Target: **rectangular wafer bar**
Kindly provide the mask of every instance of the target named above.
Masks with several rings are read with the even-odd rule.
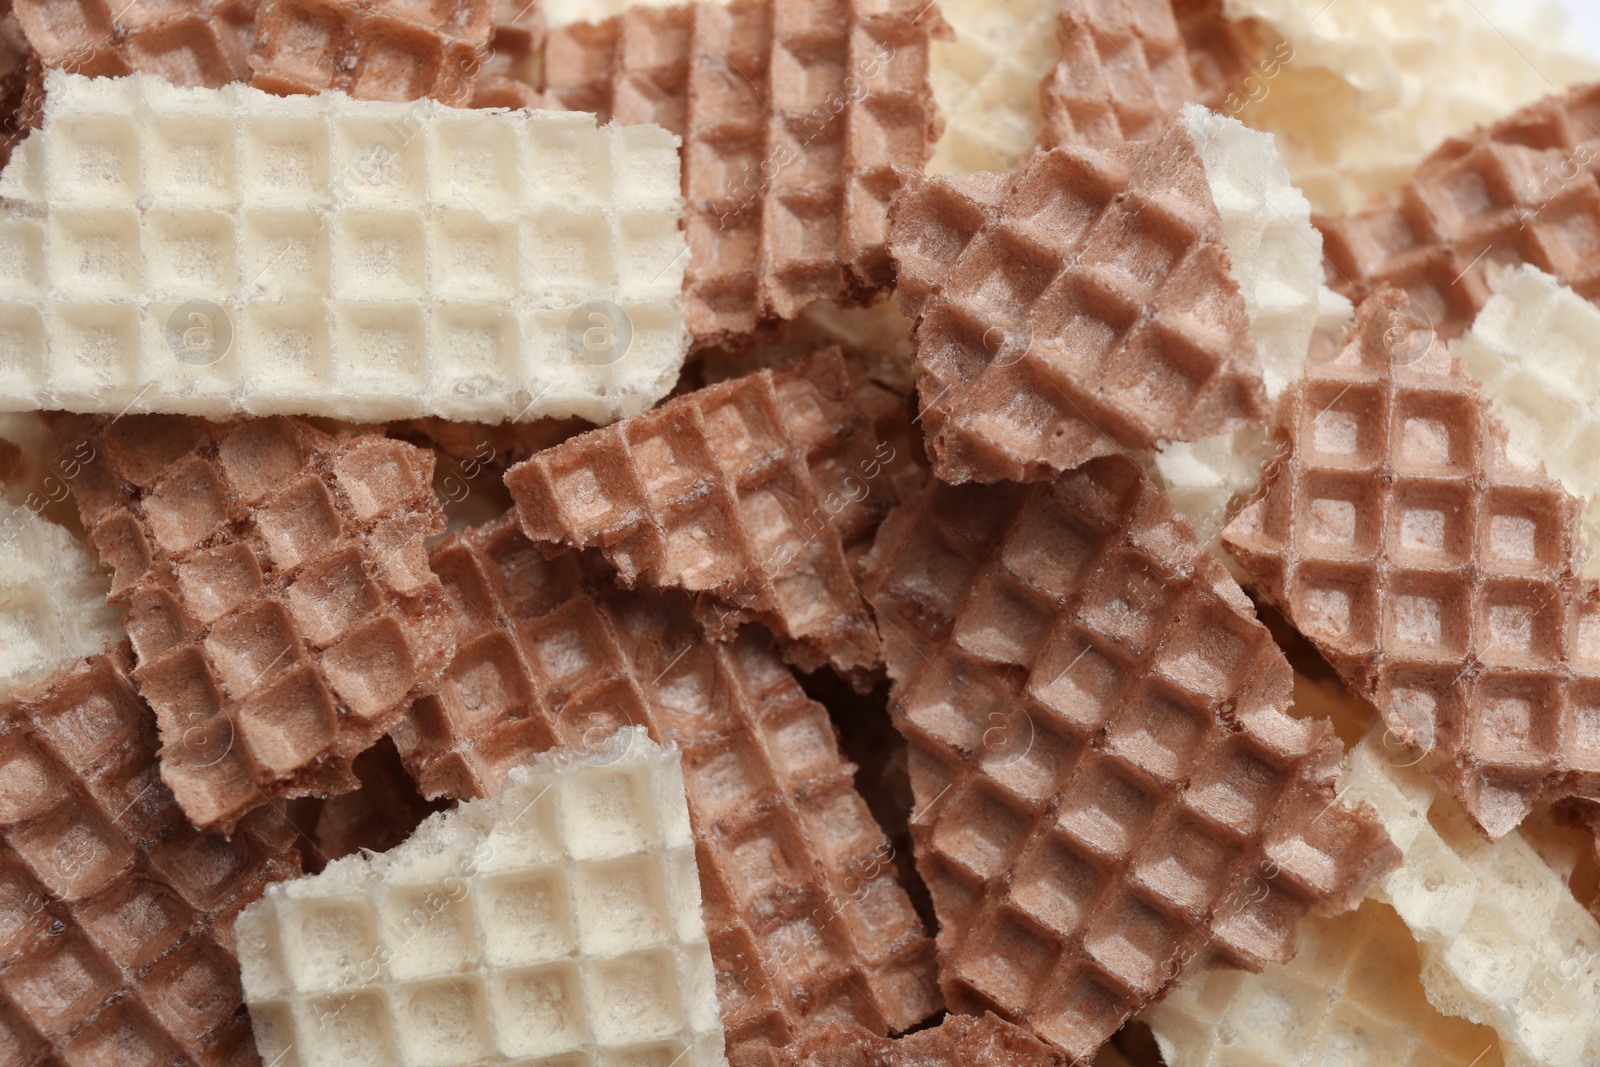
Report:
[[[139,664],[133,675],[161,724],[163,778],[196,826],[230,829],[241,815],[271,798],[355,789],[350,761],[392,727],[413,697],[433,686],[454,653],[453,632],[439,581],[428,566],[425,541],[445,526],[431,483],[433,455],[407,444],[368,434],[338,441],[302,421],[281,418],[214,424],[179,416],[130,416],[114,420],[58,415],[55,428],[66,454],[88,445],[94,456],[70,484],[91,541],[112,576],[111,600],[128,606],[126,624]]]
[[[506,474],[522,528],[539,544],[599,548],[629,586],[638,581],[708,595],[716,630],[725,631],[747,620],[759,620],[785,641],[789,658],[809,671],[825,663],[861,679],[881,662],[878,639],[849,560],[896,497],[896,471],[912,463],[903,446],[879,437],[870,404],[882,391],[854,375],[836,347],[815,353],[782,370],[766,370],[678,397],[651,412],[581,436],[532,457]]]
[[[270,883],[300,873],[290,827],[274,808],[259,809],[240,823],[231,839],[193,829],[157,773],[155,720],[121,669],[122,653],[108,653],[82,662],[31,688],[15,692],[0,707],[0,912],[5,916],[0,955],[0,1058],[11,1064],[165,1064],[192,1067],[256,1062],[235,959],[234,916]]]
[[[1350,909],[1399,857],[1370,811],[1338,802],[1333,784],[1343,747],[1327,722],[1289,718],[1290,668],[1244,596],[1137,466],[1119,456],[1093,460],[1047,485],[930,486],[886,518],[866,565],[865,591],[878,613],[893,685],[891,713],[909,743],[917,859],[939,917],[940,982],[953,1011],[991,1010],[1022,1023],[1079,1059],[1088,1059],[1118,1027],[1184,977],[1216,965],[1253,970],[1294,956],[1296,923],[1308,913]]]
[[[354,100],[340,93],[282,99],[242,85],[213,90],[174,88],[149,75],[109,81],[51,72],[44,129],[27,140],[0,179],[0,346],[10,354],[0,372],[0,409],[227,414],[316,414],[361,422],[437,415],[490,422],[576,416],[602,423],[643,410],[671,390],[688,347],[680,293],[684,258],[676,137],[656,127],[597,127],[592,115],[456,110],[430,101],[406,105]]]
[[[420,699],[394,735],[403,758],[426,795],[492,796],[510,768],[559,744],[593,749],[621,725],[645,725],[656,739],[681,746],[722,1014],[731,1047],[756,1040],[778,1047],[829,1019],[852,1020],[880,1034],[912,1026],[939,1009],[930,942],[896,877],[884,836],[859,796],[824,709],[808,699],[761,633],[749,628],[727,642],[710,639],[682,593],[627,593],[572,552],[546,559],[508,516],[488,526],[449,536],[431,558],[454,607],[459,652],[434,695]]]

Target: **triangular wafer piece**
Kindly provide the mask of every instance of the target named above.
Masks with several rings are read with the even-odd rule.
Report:
[[[1333,360],[1309,363],[1304,380],[1285,394],[1279,416],[1287,451],[1269,470],[1263,491],[1224,532],[1224,545],[1357,692],[1380,711],[1397,737],[1439,757],[1433,772],[1492,838],[1518,825],[1535,800],[1600,793],[1600,747],[1594,743],[1600,662],[1593,635],[1600,616],[1600,595],[1578,579],[1584,560],[1580,503],[1536,466],[1520,466],[1507,458],[1505,434],[1478,388],[1398,292],[1389,289],[1364,302],[1344,348]]]
[[[897,471],[913,464],[904,447],[879,435],[872,414],[886,391],[856,376],[833,347],[780,370],[765,370],[687,394],[639,416],[570,440],[511,469],[506,476],[523,530],[539,544],[599,548],[629,586],[639,581],[706,594],[719,631],[758,619],[785,641],[790,659],[809,671],[825,663],[862,678],[882,662],[878,640],[850,558],[897,496]]]
[[[890,246],[901,270],[897,297],[913,329],[922,415],[935,474],[947,481],[1046,480],[1095,456],[1228,432],[1266,421],[1266,398],[1244,298],[1230,274],[1224,231],[1194,134],[1175,118],[1158,139],[1106,148],[1064,147],[1035,155],[1018,175],[977,175],[967,180],[912,177],[891,211]]]
[[[940,979],[953,1010],[994,1010],[1086,1060],[1122,1022],[1187,974],[1217,965],[1255,970],[1294,955],[1296,922],[1310,911],[1335,912],[1352,907],[1399,857],[1370,813],[1338,803],[1333,784],[1342,748],[1329,723],[1289,718],[1290,669],[1243,594],[1134,464],[1112,456],[1092,461],[1045,486],[931,486],[887,518],[867,562],[866,592],[878,611],[894,686],[891,711],[910,744],[917,858],[939,917]]]

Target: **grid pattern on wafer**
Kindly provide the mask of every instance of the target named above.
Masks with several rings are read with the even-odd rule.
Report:
[[[788,656],[808,670],[827,662],[846,673],[870,672],[880,661],[878,638],[848,557],[866,542],[895,497],[895,471],[912,463],[904,447],[880,438],[864,401],[882,392],[853,374],[835,347],[779,371],[765,370],[679,397],[650,412],[550,448],[509,471],[506,478],[524,530],[537,542],[599,548],[629,586],[639,580],[711,595],[718,601],[707,609],[721,631],[753,618],[766,624],[787,643]]]
[[[709,641],[683,595],[593,591],[575,554],[546,558],[507,517],[488,526],[454,535],[435,548],[433,562],[455,607],[459,653],[433,696],[419,700],[394,736],[408,768],[427,795],[478,796],[495,793],[509,768],[552,746],[590,747],[620,725],[647,725],[653,737],[681,746],[722,1013],[730,1045],[759,1040],[781,1047],[809,1020],[850,1019],[881,1033],[910,1026],[939,1009],[930,943],[895,876],[882,833],[855,790],[851,766],[840,753],[824,708],[809,700],[760,635],[748,630],[729,642]]]
[[[314,415],[375,420],[433,415],[483,421],[578,416],[601,422],[641,411],[670,390],[687,349],[680,294],[684,251],[675,136],[654,128],[598,128],[590,115],[456,110],[432,102],[404,105],[352,100],[340,93],[281,99],[241,85],[214,90],[178,90],[150,76],[104,81],[52,73],[44,130],[27,141],[0,180],[10,202],[0,217],[0,408]]]
[[[682,135],[689,263],[684,283],[685,316],[697,344],[720,343],[749,334],[765,321],[792,319],[804,306],[822,299],[859,303],[890,287],[894,272],[884,247],[888,203],[901,182],[896,166],[920,170],[931,149],[936,116],[927,86],[928,38],[940,24],[936,7],[919,0],[738,0],[668,7],[639,6],[601,24],[576,24],[552,31],[546,47],[545,86],[547,104],[589,111],[626,123],[654,122]]]
[[[0,1056],[12,1064],[164,1064],[192,1067],[252,1062],[253,1051],[234,958],[233,916],[269,882],[300,873],[292,834],[278,812],[263,809],[241,823],[231,840],[192,829],[156,773],[156,725],[119,666],[119,652],[81,662],[40,685],[17,693],[0,710],[0,911],[5,920],[0,945]]]
[[[543,99],[539,89],[542,82],[543,52],[549,5],[531,0],[490,0],[491,31],[487,53],[473,87],[472,107],[541,107]]]
[[[1430,781],[1419,758],[1378,725],[1351,754],[1341,785],[1346,796],[1370,803],[1405,857],[1400,867],[1380,881],[1376,894],[1391,904],[1427,954],[1429,965],[1421,976],[1429,1001],[1444,1013],[1484,1021],[1498,1033],[1508,1060],[1562,1067],[1577,1067],[1594,1062],[1600,1053],[1600,924],[1573,897],[1564,875],[1547,864],[1518,830],[1494,842],[1486,842],[1464,812]]]
[[[1580,504],[1538,467],[1513,463],[1486,400],[1441,343],[1412,315],[1402,293],[1387,291],[1363,303],[1343,351],[1330,361],[1308,364],[1306,378],[1284,395],[1279,422],[1288,447],[1258,495],[1223,533],[1226,548],[1360,695],[1374,703],[1400,738],[1440,755],[1439,779],[1493,838],[1519,824],[1535,800],[1600,791],[1600,752],[1593,743],[1591,692],[1598,674],[1588,633],[1600,608],[1576,575],[1584,563]]]
[[[1265,422],[1266,398],[1245,302],[1229,271],[1224,233],[1199,149],[1186,124],[1175,118],[1158,139],[1103,150],[1076,146],[1036,154],[1016,175],[913,179],[895,202],[889,240],[900,270],[896,297],[912,328],[928,452],[937,475],[947,481],[1039,480],[1118,449],[1148,449],[1165,440],[1192,440]]]
[[[1405,1067],[1501,1067],[1506,1062],[1494,1030],[1436,1010],[1426,999],[1419,977],[1420,961],[1409,930],[1389,906],[1368,898],[1355,912],[1335,917],[1309,916],[1299,927],[1300,952],[1290,963],[1269,965],[1258,975],[1215,971],[1187,981],[1141,1017],[1152,1029],[1168,1067],[1228,1067],[1235,1064],[1272,1064],[1276,1067],[1346,1067],[1382,1063]]]
[[[893,685],[891,712],[910,745],[917,859],[940,919],[941,982],[952,1010],[995,1010],[1084,1059],[1180,976],[1217,965],[1256,970],[1294,955],[1296,922],[1310,911],[1351,908],[1397,856],[1370,814],[1336,803],[1333,779],[1342,749],[1327,722],[1289,718],[1290,668],[1238,589],[1134,464],[1102,457],[1048,485],[951,487],[937,483],[886,519],[867,564],[866,592],[878,611]]]
[[[486,55],[492,27],[492,0],[450,0],[444,3],[409,0],[259,0],[255,41],[248,58],[254,87],[278,95],[342,91],[357,99],[403,102],[431,98],[456,107],[467,105]]]
[[[938,1026],[893,1039],[877,1036],[857,1026],[834,1025],[812,1033],[768,1059],[753,1059],[752,1067],[958,1067],[983,1064],[1006,1064],[1018,1067],[1068,1067],[1068,1059],[1060,1051],[1038,1040],[1026,1031],[989,1013],[979,1016],[947,1015]],[[736,1061],[743,1050],[735,1050]]]
[[[153,74],[175,85],[216,87],[251,77],[247,57],[254,42],[257,10],[261,0],[191,0],[181,5],[148,0],[13,0],[8,6],[44,67],[67,70],[90,76],[117,77],[139,72]]]
[[[726,1063],[678,754],[660,750],[640,731],[629,731],[587,758],[570,750],[542,757],[513,772],[496,798],[475,800],[429,819],[392,851],[337,860],[323,872],[276,886],[237,919],[239,955],[258,1047],[266,1063],[305,1067],[335,1062],[357,1067],[474,1067],[542,1063],[640,1063],[719,1067]]]
[[[1423,161],[1395,204],[1317,220],[1331,267],[1329,283],[1357,302],[1387,284],[1403,289],[1439,336],[1452,339],[1468,329],[1491,295],[1487,274],[1492,265],[1530,264],[1555,277],[1591,301],[1600,296],[1600,267],[1592,254],[1593,234],[1600,225],[1600,183],[1593,170],[1600,145],[1600,84],[1536,102],[1502,122],[1445,143]]]
[[[196,826],[229,828],[243,813],[273,797],[353,789],[350,761],[397,722],[410,698],[436,681],[455,648],[439,581],[428,567],[425,540],[445,526],[431,483],[433,455],[408,444],[371,435],[338,442],[303,422],[282,418],[215,424],[180,416],[130,416],[114,420],[60,415],[54,427],[64,454],[93,451],[70,485],[98,558],[112,573],[111,600],[129,605],[126,624],[138,662],[134,678],[157,714],[163,740],[161,775]]]

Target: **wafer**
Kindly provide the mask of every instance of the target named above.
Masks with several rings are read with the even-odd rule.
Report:
[[[6,920],[0,944],[0,1058],[11,1064],[169,1064],[181,1067],[254,1062],[235,959],[233,917],[271,882],[300,873],[292,833],[277,810],[262,808],[240,823],[231,840],[189,827],[170,792],[157,778],[155,722],[111,653],[85,660],[31,688],[15,691],[0,710],[0,898]]]
[[[1183,984],[1142,1016],[1154,1031],[1168,1067],[1230,1067],[1235,1064],[1270,1064],[1276,1067],[1365,1067],[1376,1064],[1430,1065],[1434,1067],[1500,1067],[1508,1061],[1492,1028],[1442,1013],[1427,1002],[1419,976],[1421,961],[1409,930],[1389,906],[1368,898],[1355,912],[1330,918],[1310,916],[1299,925],[1300,951],[1292,962],[1268,965],[1259,975],[1214,971]]]
[[[356,790],[320,801],[309,834],[319,865],[363,851],[388,852],[404,841],[427,816],[447,806],[442,802],[431,802],[422,797],[404,767],[392,741],[386,736],[356,757],[351,769],[360,784]]]
[[[1234,19],[1254,21],[1266,52],[1241,91],[1239,117],[1253,127],[1275,134],[1294,180],[1320,213],[1354,212],[1398,194],[1416,166],[1445,139],[1492,120],[1558,89],[1600,77],[1600,61],[1587,54],[1570,16],[1559,5],[1520,4],[1510,0],[1440,0],[1421,4],[1384,0],[1341,0],[1336,9],[1321,11],[1298,0],[1228,0],[1227,11]]]
[[[157,0],[70,0],[9,0],[18,23],[45,68],[68,70],[86,75],[116,77],[138,72],[153,74],[175,85],[216,87],[251,77],[247,57],[254,42],[258,0],[192,0],[178,5]]]
[[[873,381],[903,396],[915,391],[909,326],[891,296],[886,296],[867,307],[848,307],[825,300],[808,306],[774,334],[745,344],[703,350],[697,354],[697,384],[705,385],[744,376],[757,370],[782,367],[821,349],[838,345],[852,363]]]
[[[1343,796],[1370,804],[1404,854],[1404,863],[1380,881],[1374,895],[1391,903],[1424,951],[1427,962],[1421,977],[1429,1001],[1441,1012],[1485,1022],[1497,1032],[1508,1062],[1578,1067],[1600,1061],[1600,924],[1574,899],[1563,872],[1551,868],[1514,829],[1492,844],[1484,840],[1462,809],[1438,791],[1417,757],[1379,724],[1350,756],[1341,789]]]
[[[1600,757],[1591,742],[1589,694],[1596,673],[1589,635],[1596,595],[1577,581],[1584,557],[1580,504],[1539,469],[1516,465],[1484,397],[1437,338],[1413,317],[1403,294],[1387,290],[1362,304],[1344,350],[1331,362],[1308,365],[1306,378],[1286,393],[1279,413],[1286,454],[1267,474],[1264,490],[1224,531],[1223,544],[1356,691],[1376,706],[1399,738],[1439,755],[1439,779],[1492,838],[1520,823],[1534,800],[1600,792]]]
[[[675,136],[654,127],[598,128],[590,115],[455,110],[429,101],[405,105],[353,100],[340,93],[282,99],[242,85],[216,90],[176,89],[151,76],[104,80],[52,73],[45,122],[0,178],[0,350],[0,408],[202,414],[316,414],[363,422],[431,415],[491,422],[575,416],[603,422],[643,410],[671,390],[687,348],[679,289],[684,266]]]
[[[949,1015],[937,1026],[895,1039],[878,1036],[858,1026],[833,1024],[767,1059],[741,1060],[742,1049],[734,1049],[732,1057],[735,1067],[966,1067],[970,1065],[992,1065],[996,1067],[1068,1067],[1068,1057],[1019,1028],[990,1013],[979,1016]]]
[[[472,107],[541,107],[542,58],[548,5],[535,0],[490,0],[491,29],[487,52],[473,86]]]
[[[336,859],[323,872],[279,884],[238,916],[237,931],[244,990],[263,1062],[384,1067],[485,1067],[536,1062],[653,1063],[714,1067],[726,1064],[679,755],[659,748],[640,730],[627,730],[598,752],[556,751],[510,773],[500,794],[430,817],[403,843],[386,853]]]
[[[254,45],[248,57],[253,87],[279,95],[341,91],[363,100],[410,101],[429,98],[461,107],[469,102],[486,54],[492,27],[492,0],[453,0],[447,3],[390,2],[386,0],[260,0]]]
[[[5,0],[0,6],[0,169],[5,166],[15,146],[37,122],[42,104],[43,80],[43,65],[37,54],[28,43],[9,1]]]
[[[1309,912],[1350,909],[1399,857],[1369,812],[1338,803],[1333,781],[1343,749],[1328,723],[1289,718],[1290,669],[1238,588],[1134,463],[1111,456],[1091,461],[1048,485],[950,486],[937,483],[889,515],[868,558],[864,588],[878,612],[893,689],[891,712],[910,744],[917,860],[939,916],[940,980],[953,1011],[995,1010],[1085,1060],[1127,1019],[1186,975],[1217,965],[1253,970],[1294,956],[1296,922]]]
[[[690,257],[684,287],[686,318],[697,345],[721,344],[750,334],[765,322],[789,319],[818,299],[861,304],[891,286],[894,271],[884,246],[887,204],[901,182],[896,166],[920,170],[930,152],[938,121],[927,83],[928,38],[942,27],[937,6],[922,0],[740,0],[667,7],[635,7],[605,23],[572,25],[550,32],[544,69],[546,104],[588,111],[623,123],[656,122],[683,136],[683,179]]]
[[[912,328],[927,449],[936,474],[945,481],[1044,480],[1096,456],[1239,430],[1265,421],[1268,408],[1247,307],[1229,268],[1227,240],[1197,137],[1208,137],[1211,120],[1198,108],[1170,122],[1158,139],[1098,149],[1075,146],[1035,154],[1018,175],[978,175],[970,179],[911,178],[892,208],[890,242],[900,273],[896,297]]]
[[[849,559],[868,544],[879,519],[896,498],[897,470],[911,463],[904,446],[878,436],[870,404],[881,391],[851,374],[837,348],[821,351],[782,371],[764,371],[682,396],[644,415],[598,430],[536,455],[506,475],[523,529],[536,543],[600,549],[630,587],[642,579],[653,586],[674,587],[712,598],[705,608],[714,632],[726,632],[748,620],[760,621],[784,640],[789,659],[809,671],[824,663],[863,679],[881,663],[878,637]]]
[[[455,607],[459,652],[434,696],[419,700],[393,736],[424,794],[470,797],[494,794],[510,768],[557,744],[593,749],[619,725],[646,725],[655,738],[681,746],[722,1014],[731,1047],[753,1040],[780,1047],[810,1028],[834,1019],[853,1020],[880,1034],[910,1027],[939,1009],[931,945],[894,872],[891,851],[856,790],[823,708],[807,699],[760,632],[747,629],[729,641],[710,641],[683,594],[630,593],[614,587],[611,575],[585,573],[594,562],[569,553],[547,560],[508,516],[495,524],[449,536],[431,556]]]
[[[242,814],[273,797],[355,789],[350,761],[394,725],[413,696],[433,686],[455,650],[439,579],[428,569],[424,540],[443,529],[443,517],[430,485],[434,458],[410,445],[368,434],[338,442],[302,421],[280,418],[217,425],[178,416],[127,417],[111,420],[58,415],[55,428],[64,455],[87,449],[93,454],[70,485],[95,551],[112,574],[111,601],[129,606],[126,624],[139,663],[134,678],[156,713],[163,739],[161,775],[195,826],[229,829]]]

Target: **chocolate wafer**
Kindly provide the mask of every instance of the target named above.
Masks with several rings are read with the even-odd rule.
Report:
[[[473,87],[471,106],[517,108],[542,106],[543,98],[539,90],[542,74],[546,6],[537,0],[490,0],[491,29],[487,52]]]
[[[1069,1058],[1022,1029],[989,1013],[979,1016],[949,1015],[937,1026],[895,1039],[878,1036],[858,1026],[835,1023],[769,1057],[757,1056],[750,1047],[734,1049],[731,1058],[735,1067],[966,1067],[970,1065],[992,1065],[996,1067],[1069,1067]]]
[[[893,688],[891,711],[910,745],[917,860],[939,915],[940,980],[953,1011],[994,1010],[1085,1060],[1126,1020],[1183,977],[1216,965],[1251,970],[1294,956],[1296,923],[1309,912],[1351,909],[1399,856],[1370,812],[1338,803],[1333,783],[1343,749],[1328,722],[1289,718],[1290,668],[1236,585],[1134,463],[1111,456],[1091,461],[1048,485],[931,486],[887,517],[867,562],[865,591],[878,612]]]
[[[850,563],[895,498],[898,470],[911,464],[904,445],[878,437],[870,404],[884,392],[852,374],[837,348],[815,353],[788,369],[758,373],[682,396],[639,416],[547,449],[506,475],[523,529],[539,544],[600,548],[627,586],[640,581],[706,595],[714,632],[726,632],[748,620],[761,621],[785,642],[787,657],[809,671],[824,663],[863,679],[881,663],[877,634]]]
[[[492,0],[454,0],[448,3],[396,3],[385,0],[260,0],[254,46],[248,57],[254,87],[280,95],[341,90],[358,99],[404,101],[431,97],[449,105],[465,105],[470,99],[486,53],[492,27]]]
[[[1223,544],[1355,691],[1378,709],[1399,738],[1439,757],[1434,773],[1493,839],[1516,827],[1536,800],[1600,793],[1600,750],[1592,743],[1590,692],[1600,675],[1589,635],[1600,597],[1578,581],[1584,558],[1580,504],[1536,466],[1519,466],[1506,456],[1505,435],[1476,386],[1398,292],[1389,290],[1364,302],[1342,352],[1332,361],[1308,365],[1305,379],[1285,394],[1279,416],[1286,452],[1268,473],[1263,492],[1224,530]]]
[[[234,916],[270,883],[300,873],[293,833],[274,808],[259,809],[241,822],[230,840],[193,829],[157,774],[155,721],[121,669],[122,653],[111,653],[81,662],[33,688],[15,693],[0,709],[0,906],[6,917],[0,957],[0,1058],[11,1064],[168,1064],[185,1067],[256,1062],[235,959]]]
[[[894,873],[891,851],[859,795],[823,708],[807,699],[760,632],[749,628],[727,642],[710,640],[682,593],[628,593],[573,553],[546,559],[507,516],[495,524],[449,536],[431,556],[454,608],[460,650],[434,695],[419,700],[394,735],[403,758],[425,794],[471,797],[496,793],[508,770],[555,745],[595,748],[620,725],[646,725],[654,738],[681,747],[722,1015],[731,1047],[750,1040],[780,1047],[811,1027],[835,1019],[852,1020],[880,1034],[913,1026],[940,1007],[933,971],[933,948]]]
[[[683,179],[690,256],[683,289],[689,326],[697,345],[720,344],[751,333],[765,321],[791,319],[806,305],[822,299],[860,304],[890,286],[894,272],[884,245],[887,204],[901,181],[894,167],[922,168],[930,153],[937,122],[927,83],[927,41],[942,26],[937,7],[920,0],[740,0],[659,8],[640,6],[599,24],[580,23],[552,30],[545,46],[545,104],[586,111],[624,123],[657,123],[683,136]]]
[[[10,0],[22,32],[46,69],[63,69],[91,76],[115,77],[141,72],[157,75],[176,85],[214,87],[250,78],[247,59],[254,42],[258,0],[195,0],[177,5],[154,0],[75,0],[65,4],[50,0]]]
[[[1102,149],[1074,146],[1037,153],[1017,175],[979,175],[967,180],[911,177],[891,211],[890,245],[900,270],[897,298],[912,327],[927,451],[943,481],[1046,480],[1093,457],[1230,432],[1265,421],[1268,408],[1247,309],[1230,269],[1226,238],[1195,137],[1183,119],[1173,119],[1158,139]]]
[[[351,760],[395,724],[411,698],[433,686],[455,650],[440,583],[428,566],[424,540],[445,526],[432,486],[433,456],[408,444],[366,434],[339,442],[302,421],[282,418],[215,424],[173,415],[111,419],[59,416],[54,427],[65,452],[87,446],[94,456],[70,484],[91,541],[112,576],[110,599],[128,606],[126,625],[139,663],[134,678],[156,712],[163,740],[161,773],[195,826],[229,829],[245,812],[274,797],[355,789]]]
[[[43,62],[28,43],[9,1],[5,0],[0,5],[0,169],[5,166],[15,145],[38,123],[42,106],[43,80]]]

